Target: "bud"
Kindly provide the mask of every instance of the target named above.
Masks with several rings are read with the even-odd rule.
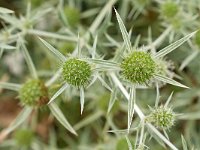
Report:
[[[147,117],[147,121],[151,122],[154,125],[158,128],[163,129],[167,129],[171,128],[174,124],[175,120],[175,115],[171,108],[167,108],[163,106],[161,106],[157,108],[150,110],[152,111],[150,115]]]

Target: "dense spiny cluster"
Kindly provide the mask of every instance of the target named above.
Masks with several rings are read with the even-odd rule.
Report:
[[[23,105],[34,106],[41,106],[47,104],[49,100],[48,95],[48,90],[43,81],[36,79],[32,80],[30,80],[25,83],[22,87],[19,92],[19,96],[20,100]]]
[[[144,52],[140,51],[136,51],[132,53],[123,60],[121,64],[122,74],[124,77],[126,79],[133,83],[143,84],[150,80],[153,76],[155,72],[156,68],[156,65],[154,61],[151,57],[149,53]]]
[[[87,84],[88,84],[90,78],[92,73],[91,68],[91,67],[87,62],[73,58],[68,60],[64,63],[62,72],[64,80],[71,85],[78,87],[85,86]]]
[[[166,1],[168,2],[163,3],[161,7],[161,13],[167,18],[172,18],[176,16],[178,12],[178,6],[175,2],[171,1]]]
[[[168,129],[174,125],[175,116],[173,112],[170,108],[165,108],[164,106],[160,106],[160,107],[153,109],[152,110],[151,115],[150,113],[151,123],[154,124],[157,128],[164,129]]]

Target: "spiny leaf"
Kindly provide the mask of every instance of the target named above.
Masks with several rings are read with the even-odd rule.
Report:
[[[115,11],[118,23],[122,34],[123,39],[126,45],[126,49],[127,47],[128,51],[131,51],[132,48],[131,43],[129,37],[129,35],[122,20],[120,16],[116,10],[115,8]]]
[[[77,135],[76,131],[74,130],[67,120],[64,115],[61,111],[59,107],[54,103],[50,103],[49,106],[50,109],[52,113],[59,122],[68,130],[75,135]]]
[[[165,76],[164,76],[157,74],[155,76],[156,80],[157,79],[165,83],[166,83],[177,86],[184,88],[190,88],[172,79]]]
[[[163,57],[177,48],[189,39],[195,34],[196,34],[197,31],[193,32],[180,39],[166,47],[161,50],[155,54],[155,58],[159,58]]]
[[[66,60],[65,56],[62,54],[56,49],[54,47],[44,40],[40,38],[39,38],[44,45],[52,52],[53,52],[54,55],[58,58],[59,58],[60,61],[65,62]]]

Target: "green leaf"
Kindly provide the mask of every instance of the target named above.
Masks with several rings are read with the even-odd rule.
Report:
[[[4,82],[0,82],[0,88],[11,90],[16,91],[20,91],[18,90],[22,87],[21,86],[20,84],[10,83]]]
[[[5,132],[8,134],[14,130],[22,124],[30,115],[32,111],[32,108],[30,107],[27,107],[23,108],[23,109],[18,115],[15,120],[11,123],[9,127],[5,129]]]
[[[128,51],[131,51],[132,49],[131,43],[129,37],[129,35],[122,20],[120,16],[116,10],[115,8],[115,11],[118,23],[122,34],[123,39],[126,45],[126,49],[127,47]]]
[[[59,122],[68,130],[75,135],[77,135],[76,131],[74,130],[67,120],[64,115],[61,111],[59,107],[54,103],[51,103],[48,105],[52,113]]]
[[[62,54],[60,52],[47,42],[41,38],[39,36],[39,38],[44,45],[57,57],[60,61],[65,62],[66,60],[65,56]]]
[[[165,83],[166,83],[177,86],[184,88],[190,88],[172,79],[165,76],[164,76],[157,74],[155,76],[156,80],[157,79]]]
[[[0,7],[0,13],[4,14],[13,13],[14,13],[14,11],[6,8]]]
[[[161,50],[155,54],[155,58],[162,58],[163,57],[177,48],[189,39],[194,35],[195,35],[197,31],[193,32],[180,39],[166,47]]]

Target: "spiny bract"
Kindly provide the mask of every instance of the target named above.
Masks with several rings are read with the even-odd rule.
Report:
[[[156,68],[156,65],[154,61],[151,57],[149,53],[144,52],[140,51],[136,51],[132,53],[123,60],[121,64],[122,74],[124,77],[126,79],[133,83],[143,84],[150,80],[153,76],[155,72]]]
[[[68,60],[64,63],[62,72],[64,80],[71,85],[78,87],[83,86],[84,86],[88,83],[92,73],[90,64],[87,63],[87,62],[73,58]]]
[[[36,79],[32,79],[34,80],[30,80],[25,83],[22,87],[19,92],[19,96],[20,100],[23,105],[34,106],[40,106],[44,105],[49,101],[48,94],[48,90],[43,81]]]
[[[152,111],[150,115],[152,125],[153,123],[157,128],[164,129],[168,129],[174,125],[175,115],[171,109],[169,108],[163,107],[165,106],[160,106],[160,107],[153,109],[152,110]]]
[[[178,12],[179,11],[178,6],[175,2],[171,1],[166,1],[168,2],[163,3],[161,7],[161,12],[164,16],[168,18],[172,18],[176,16]]]

